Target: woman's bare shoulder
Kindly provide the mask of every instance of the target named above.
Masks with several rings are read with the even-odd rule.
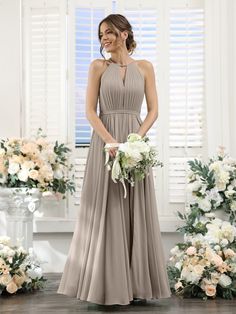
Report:
[[[145,69],[149,69],[153,68],[153,65],[150,61],[143,59],[139,60],[136,60],[137,64],[141,67]]]
[[[101,76],[103,72],[104,72],[108,65],[108,64],[107,60],[103,59],[94,59],[90,64],[90,71],[91,71],[95,74],[99,76]]]
[[[153,65],[150,61],[143,59],[139,60],[136,60],[138,66],[140,70],[144,76],[145,77],[149,75],[153,70]]]

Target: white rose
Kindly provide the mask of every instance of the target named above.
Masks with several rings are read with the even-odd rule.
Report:
[[[18,172],[20,168],[19,164],[15,162],[10,162],[9,164],[8,173],[12,175],[16,174]]]
[[[0,148],[0,156],[6,155],[5,154],[5,150],[2,148]]]
[[[24,169],[21,169],[18,174],[18,177],[20,181],[26,182],[28,180],[29,174],[29,169],[28,171],[25,167]]]
[[[235,194],[236,192],[233,188],[235,188],[231,185],[230,184],[227,188],[227,189],[224,193],[227,198],[229,198]]]
[[[61,179],[62,179],[64,175],[63,172],[63,166],[59,164],[58,164],[55,169],[54,172],[54,176],[55,178],[60,180]]]
[[[232,282],[232,279],[228,276],[224,274],[221,274],[220,279],[219,277],[219,282],[218,282],[220,286],[225,287],[229,286]]]
[[[222,248],[218,245],[215,245],[214,248],[215,251],[220,251],[221,249]]]
[[[177,262],[175,265],[176,268],[180,270],[181,270],[182,266],[182,263],[181,262]]]
[[[226,239],[222,239],[220,242],[221,246],[224,247],[228,245],[229,241]]]
[[[170,251],[172,255],[175,255],[179,253],[179,248],[180,247],[176,246],[175,247],[170,250],[172,251]]]
[[[0,243],[4,245],[8,245],[6,246],[10,245],[10,237],[6,236],[0,236]]]
[[[205,212],[207,212],[211,210],[211,202],[206,198],[202,199],[200,199],[198,203],[200,209],[201,209]]]
[[[42,276],[42,269],[40,267],[36,267],[33,269],[29,269],[27,270],[27,274],[30,278],[34,279],[43,277]]]
[[[202,187],[202,183],[200,181],[196,180],[196,181],[191,184],[190,183],[192,191],[197,191]]]
[[[3,174],[1,174],[0,177],[0,183],[3,184],[7,181],[7,176]]]
[[[230,207],[232,211],[236,211],[236,201],[234,200],[233,200],[230,205]]]
[[[135,133],[130,133],[127,138],[127,141],[132,142],[134,142],[142,139],[142,138],[139,134]]]

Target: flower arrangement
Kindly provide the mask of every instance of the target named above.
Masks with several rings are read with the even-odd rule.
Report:
[[[168,267],[168,272],[172,290],[178,295],[186,297],[200,297],[205,298],[220,296],[224,298],[231,299],[236,296],[236,228],[228,222],[222,220],[218,218],[211,218],[207,225],[207,230],[206,234],[185,235],[184,243],[177,244],[171,251],[171,255]]]
[[[110,144],[106,144],[104,148],[106,154],[105,161],[105,165],[109,172],[111,169],[111,174],[112,180],[116,183],[118,179],[123,185],[124,189],[124,198],[126,198],[126,187],[124,182],[126,181],[132,185],[130,186],[134,186],[136,180],[139,181],[143,179],[148,172],[148,167],[159,166],[164,166],[161,162],[157,160],[157,150],[149,144],[149,138],[146,136],[142,137],[136,133],[130,133],[127,138],[127,142],[118,144],[118,147],[115,158],[110,158],[109,153]]]
[[[209,163],[204,163],[200,160],[188,161],[190,167],[188,173],[188,198],[187,211],[184,215],[178,211],[178,215],[185,224],[177,229],[184,233],[184,242],[177,244],[171,251],[171,255],[168,265],[168,274],[172,291],[178,295],[185,297],[202,297],[203,299],[212,298],[219,296],[230,300],[236,296],[236,239],[235,214],[234,203],[236,199],[236,187],[235,183],[236,173],[236,161],[226,155],[221,147],[218,153],[218,156],[210,159]],[[217,210],[223,210],[224,216],[227,220],[217,219]]]
[[[10,239],[9,237],[0,237],[0,294],[5,293],[13,294],[17,292],[24,292],[33,291],[39,289],[43,287],[46,280],[42,275],[42,270],[40,264],[35,255],[32,249],[28,253],[21,247],[11,246]]]
[[[187,177],[188,183],[187,189],[188,193],[188,210],[185,216],[179,216],[187,222],[187,226],[181,231],[188,232],[196,232],[205,228],[203,225],[203,221],[201,221],[201,217],[206,213],[214,212],[218,210],[223,210],[228,217],[229,221],[233,223],[236,222],[236,160],[230,157],[225,153],[223,148],[220,148],[216,157],[211,158],[206,164],[200,160],[196,159],[188,161],[189,166],[190,166]]]
[[[40,128],[35,139],[18,138],[4,139],[0,141],[0,187],[19,188],[37,188],[42,192],[56,192],[64,195],[67,191],[74,192],[75,190],[74,182],[68,178],[68,170],[72,169],[68,162],[68,154],[70,150],[65,144],[59,144],[58,141],[51,143],[46,140],[46,136],[42,134],[42,130]]]

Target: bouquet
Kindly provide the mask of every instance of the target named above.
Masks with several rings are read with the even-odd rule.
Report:
[[[227,299],[231,299],[236,296],[236,227],[227,222],[217,218],[213,218],[208,222],[206,234],[185,235],[185,242],[177,244],[171,251],[171,256],[169,261],[168,270],[171,288],[176,294],[186,297],[201,297],[204,299],[217,297],[217,295]]]
[[[68,191],[73,192],[75,191],[75,186],[73,181],[68,178],[68,172],[72,166],[68,164],[68,154],[70,150],[65,144],[59,144],[58,141],[52,143],[46,140],[46,136],[42,134],[42,130],[40,128],[35,139],[15,138],[0,140],[0,187],[18,188],[25,187],[30,189],[37,188],[42,192],[57,192],[63,195]]]
[[[0,295],[4,292],[11,294],[18,292],[24,292],[36,290],[42,288],[46,279],[42,275],[42,270],[40,264],[35,255],[32,249],[28,253],[21,247],[12,247],[10,243],[10,237],[0,237]]]
[[[126,181],[132,185],[130,186],[134,186],[136,180],[138,181],[143,179],[148,172],[149,167],[158,166],[164,166],[161,162],[157,160],[157,152],[155,148],[149,145],[149,138],[146,136],[142,137],[138,134],[134,133],[130,133],[127,138],[127,142],[118,144],[117,143],[118,147],[115,158],[110,158],[109,153],[109,148],[113,146],[112,144],[106,144],[104,148],[106,154],[105,161],[105,165],[109,172],[111,169],[111,174],[112,180],[116,183],[118,179],[122,184],[124,188],[124,198],[126,198],[127,193],[126,189],[125,182]]]

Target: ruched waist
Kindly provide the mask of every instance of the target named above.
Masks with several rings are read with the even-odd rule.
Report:
[[[113,114],[131,114],[140,116],[140,112],[132,110],[126,109],[118,109],[114,110],[104,111],[100,112],[99,116]]]

